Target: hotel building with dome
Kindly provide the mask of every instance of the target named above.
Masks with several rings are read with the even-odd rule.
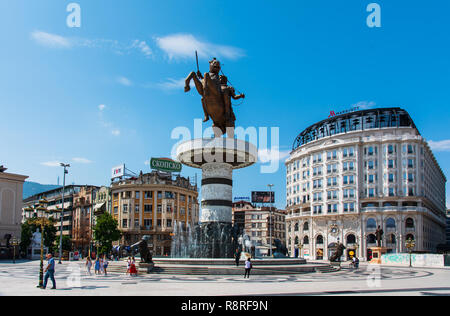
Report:
[[[287,207],[286,226],[287,234],[286,243],[291,256],[299,256],[312,260],[328,259],[335,250],[338,243],[343,243],[346,248],[343,259],[356,255],[364,261],[372,258],[371,248],[376,246],[375,232],[379,226],[383,231],[382,246],[387,248],[388,253],[406,252],[406,240],[415,239],[415,252],[435,252],[437,245],[445,243],[445,229],[446,213],[445,190],[446,179],[429,146],[406,111],[399,108],[379,108],[349,112],[330,117],[309,127],[299,134],[295,140],[292,152],[286,162],[286,195]]]

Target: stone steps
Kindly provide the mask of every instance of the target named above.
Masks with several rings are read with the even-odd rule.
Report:
[[[325,265],[326,266],[321,266],[315,267],[315,271],[318,273],[330,273],[340,271],[340,267],[339,266]]]
[[[171,274],[190,275],[209,275],[209,271],[208,268],[200,267],[167,267],[163,267],[157,266],[159,267],[154,267],[150,273],[153,274]]]

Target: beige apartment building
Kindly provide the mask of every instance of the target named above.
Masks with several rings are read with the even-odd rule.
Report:
[[[171,244],[176,225],[178,229],[184,229],[188,226],[192,227],[199,223],[199,207],[197,186],[191,183],[189,179],[179,176],[173,177],[169,174],[154,171],[146,174],[141,173],[138,177],[115,181],[111,185],[112,207],[112,214],[119,224],[119,228],[123,234],[119,244],[129,246],[137,242],[145,235],[151,236],[148,242],[149,247],[155,256],[166,256],[170,255]]]
[[[6,246],[8,240],[13,237],[20,238],[21,232],[21,218],[22,220],[21,212],[22,206],[23,184],[27,176],[9,173],[6,173],[6,168],[0,165],[0,246]]]
[[[241,235],[243,233],[249,236],[256,248],[256,253],[264,256],[268,255],[270,246],[270,236],[271,234],[273,250],[275,247],[275,239],[279,239],[283,246],[286,242],[286,227],[285,220],[286,212],[283,210],[279,210],[274,208],[266,207],[257,208],[252,203],[244,201],[240,201],[233,203],[233,224],[239,226]]]

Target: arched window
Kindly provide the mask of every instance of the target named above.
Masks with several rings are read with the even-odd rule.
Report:
[[[415,240],[414,235],[410,234],[407,234],[406,236],[406,240]]]
[[[376,237],[374,234],[369,234],[367,237],[367,243],[370,244],[375,244],[377,242]]]
[[[389,228],[394,228],[396,227],[396,223],[394,219],[392,218],[388,218],[386,222],[386,227]]]
[[[309,222],[305,222],[303,226],[303,231],[308,231],[309,229]]]
[[[411,218],[407,218],[405,224],[406,228],[414,228],[414,220]]]
[[[309,237],[307,236],[306,235],[303,239],[303,244],[305,245],[309,245]]]
[[[356,239],[355,235],[351,234],[349,236],[348,234],[346,241],[347,239],[347,244],[354,244],[356,243]]]
[[[294,231],[298,231],[299,229],[299,224],[297,223],[295,223],[294,227]]]
[[[387,243],[390,244],[396,244],[396,236],[393,234],[389,234],[391,235],[388,235],[387,239]]]
[[[299,243],[299,239],[297,235],[295,238],[295,244],[298,245]]]
[[[369,228],[375,228],[377,227],[375,219],[371,218],[370,217],[367,221],[366,227]]]
[[[323,237],[324,236],[321,235],[317,236],[316,240],[316,244],[323,244],[324,242]]]

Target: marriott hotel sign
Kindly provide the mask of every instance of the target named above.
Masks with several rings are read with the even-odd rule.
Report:
[[[331,110],[329,115],[328,118],[344,114],[354,112],[359,110],[361,108],[358,106],[356,107],[354,107],[350,109],[341,111],[340,112],[336,112],[333,110]]]
[[[182,167],[181,163],[173,161],[173,160],[166,158],[152,158],[150,162],[150,165],[152,169],[157,170],[168,172],[181,172]]]

